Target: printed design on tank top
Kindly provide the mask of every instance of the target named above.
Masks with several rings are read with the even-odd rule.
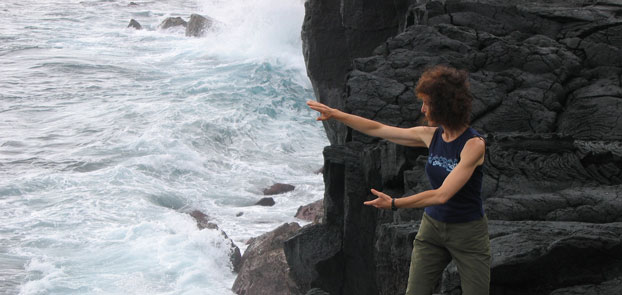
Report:
[[[431,166],[435,166],[440,167],[444,169],[448,172],[451,172],[455,167],[458,163],[458,159],[448,159],[442,156],[434,155],[435,154],[430,154],[428,158],[428,162]]]

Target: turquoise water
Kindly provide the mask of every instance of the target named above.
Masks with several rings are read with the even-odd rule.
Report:
[[[129,1],[60,1],[8,0],[0,4],[0,160],[0,294],[228,294],[235,278],[229,262],[229,243],[215,230],[198,230],[193,219],[186,212],[197,208],[211,217],[243,251],[246,240],[270,230],[284,222],[302,222],[292,217],[298,206],[323,198],[322,176],[314,173],[322,166],[322,148],[328,144],[324,131],[304,102],[313,96],[301,53],[300,28],[304,14],[303,1],[249,0],[213,1],[134,1],[139,5],[129,6]],[[192,12],[220,20],[219,26],[202,38],[185,37],[182,30],[159,30],[157,26],[167,16],[181,16],[187,20]],[[263,196],[261,191],[276,181],[296,185],[296,190],[275,197],[275,207],[251,206]],[[125,28],[133,17],[146,29],[139,31]]]

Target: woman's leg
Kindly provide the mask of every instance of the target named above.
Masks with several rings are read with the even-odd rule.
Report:
[[[461,281],[462,295],[488,295],[490,286],[490,270],[491,258],[490,245],[487,222],[487,218],[485,216],[481,220],[452,225],[448,230],[448,238],[447,246],[457,266]]]
[[[413,250],[412,254],[406,295],[431,295],[444,269],[451,260],[451,255],[443,245],[437,222],[424,214],[418,233],[413,243]]]

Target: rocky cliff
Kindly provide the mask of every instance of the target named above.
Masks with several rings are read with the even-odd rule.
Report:
[[[308,0],[302,34],[307,69],[317,98],[328,105],[391,125],[405,127],[418,125],[420,104],[413,94],[414,83],[426,66],[444,64],[468,70],[474,98],[472,126],[487,136],[484,195],[493,252],[491,294],[620,294],[622,277],[622,1],[561,0],[533,1],[452,0],[440,1]],[[331,145],[324,150],[325,212],[323,223],[304,228],[285,243],[285,250],[292,277],[303,292],[317,287],[331,294],[404,294],[410,255],[422,210],[384,211],[363,206],[363,201],[371,199],[369,188],[381,189],[393,196],[404,196],[428,188],[423,169],[427,154],[425,149],[407,148],[366,136],[332,121],[325,125]],[[455,266],[451,265],[445,271],[438,291],[442,294],[462,294]]]

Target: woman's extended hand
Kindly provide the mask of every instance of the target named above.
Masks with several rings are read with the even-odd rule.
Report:
[[[367,201],[363,203],[366,205],[373,206],[377,208],[388,209],[392,208],[391,207],[392,198],[388,195],[374,189],[371,189],[372,194],[377,195],[375,196],[379,197],[371,201]]]
[[[322,121],[327,120],[333,118],[338,111],[338,110],[329,107],[323,104],[316,101],[309,100],[308,102],[307,100],[307,105],[312,109],[316,111],[320,112],[320,116],[315,120]]]

